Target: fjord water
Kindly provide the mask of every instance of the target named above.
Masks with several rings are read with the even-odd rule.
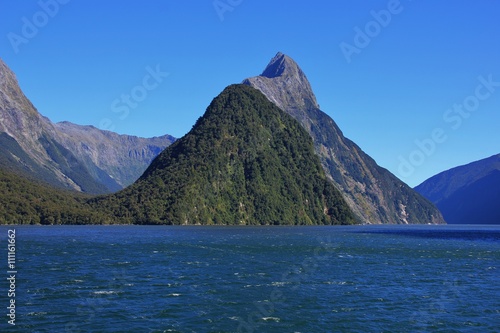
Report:
[[[4,287],[0,298],[4,312],[0,331],[27,332],[497,332],[500,327],[500,226],[361,226],[339,227],[199,227],[127,226],[16,226],[16,260],[17,265],[16,298],[16,327],[8,326],[6,317],[8,301]],[[3,245],[9,228],[4,226],[0,230]],[[4,248],[3,272],[6,276],[7,253]]]

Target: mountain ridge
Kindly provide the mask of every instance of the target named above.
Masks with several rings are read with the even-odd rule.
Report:
[[[128,135],[121,135],[114,132],[102,130],[90,125],[84,126],[74,124],[66,121],[54,124],[58,132],[56,136],[63,146],[72,151],[82,163],[98,177],[99,170],[105,170],[107,174],[120,186],[115,190],[119,190],[131,184],[140,177],[147,167],[158,154],[176,139],[169,135],[165,135],[158,137],[144,138]]]
[[[92,126],[83,126],[64,122],[55,124],[39,113],[22,91],[15,75],[0,58],[0,133],[4,133],[13,139],[19,146],[2,136],[6,145],[0,147],[2,159],[0,165],[30,178],[39,178],[52,185],[83,192],[97,194],[117,191],[130,184],[138,178],[156,155],[176,139],[168,135],[157,138],[145,139],[100,130]]]
[[[494,170],[500,170],[500,154],[496,154],[489,157],[452,168],[439,173],[431,177],[415,187],[417,191],[425,193],[426,197],[430,200],[434,202],[447,198],[450,194],[454,192],[465,184],[472,183],[483,177],[486,174]],[[459,182],[453,182],[452,178],[459,180]]]
[[[38,170],[48,170],[42,178],[51,184],[79,191],[85,191],[98,193],[106,191],[106,187],[93,180],[85,168],[75,163],[76,157],[69,151],[56,142],[51,134],[56,130],[49,119],[40,115],[34,106],[24,94],[20,88],[15,75],[1,59],[0,61],[0,131],[13,138],[22,150],[26,153],[23,160],[12,151],[7,150],[11,148],[17,151],[16,145],[2,146],[0,149],[8,149],[2,154],[6,156],[11,155],[15,160],[13,164],[9,166],[12,170],[17,170],[22,174],[35,177]],[[26,167],[36,165],[39,167]],[[12,159],[4,159],[5,162]]]
[[[500,224],[500,208],[497,206],[500,201],[500,154],[496,154],[487,158],[476,161],[449,169],[429,178],[414,189],[434,202],[441,211],[448,222],[452,224]]]
[[[383,224],[445,223],[440,213],[432,203],[420,195],[384,168],[378,166],[374,160],[364,152],[352,141],[344,137],[342,132],[333,119],[320,110],[308,79],[295,61],[279,51],[271,60],[261,76],[244,79],[243,83],[258,89],[271,101],[301,123],[313,139],[316,151],[328,176],[343,194],[350,207],[363,222],[369,224]]]

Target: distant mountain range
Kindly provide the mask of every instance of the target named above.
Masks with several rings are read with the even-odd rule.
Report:
[[[23,93],[13,72],[0,59],[0,167],[30,178],[44,181],[55,186],[93,194],[106,193],[117,191],[134,182],[161,151],[176,139],[167,135],[162,137],[146,139],[103,131],[91,126],[80,126],[66,122],[55,124],[41,115]]]
[[[377,165],[375,161],[365,153],[353,142],[345,137],[332,118],[320,110],[311,86],[305,75],[295,61],[286,55],[278,53],[271,61],[260,76],[247,79],[242,82],[260,90],[270,100],[301,123],[313,139],[316,153],[320,158],[327,175],[341,192],[351,208],[361,221],[368,224],[395,224],[444,223],[442,216],[433,204],[412,189],[387,170]]]
[[[436,204],[441,211],[446,221],[451,224],[500,224],[500,154],[448,170],[431,177],[414,189]]]

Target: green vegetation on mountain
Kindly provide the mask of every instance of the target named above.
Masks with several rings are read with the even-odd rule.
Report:
[[[311,138],[298,122],[278,108],[256,89],[243,85],[234,85],[227,88],[213,100],[206,112],[187,135],[177,141],[160,154],[137,182],[124,190],[115,194],[94,199],[89,202],[95,209],[110,212],[124,222],[136,223],[229,225],[236,224],[256,225],[299,224],[355,224],[353,215],[338,190],[327,180],[318,158],[315,154]]]
[[[76,192],[59,189],[40,182],[30,180],[24,177],[12,172],[0,169],[0,224],[89,224],[98,223],[102,224],[116,222],[116,219],[105,212],[100,212],[92,209],[84,203],[91,197]]]

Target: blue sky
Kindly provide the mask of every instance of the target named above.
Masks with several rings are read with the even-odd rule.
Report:
[[[355,142],[381,165],[412,186],[441,171],[499,153],[500,93],[500,3],[492,0],[466,1],[407,0],[375,1],[265,1],[261,0],[143,1],[48,0],[32,1],[5,0],[0,3],[0,56],[16,74],[23,90],[40,112],[55,122],[66,120],[79,124],[111,129],[119,133],[148,137],[169,134],[179,137],[185,134],[204,112],[210,101],[228,85],[261,73],[271,58],[280,50],[295,59],[309,78],[321,108],[335,120],[346,136]],[[135,96],[124,101],[123,95]]]

